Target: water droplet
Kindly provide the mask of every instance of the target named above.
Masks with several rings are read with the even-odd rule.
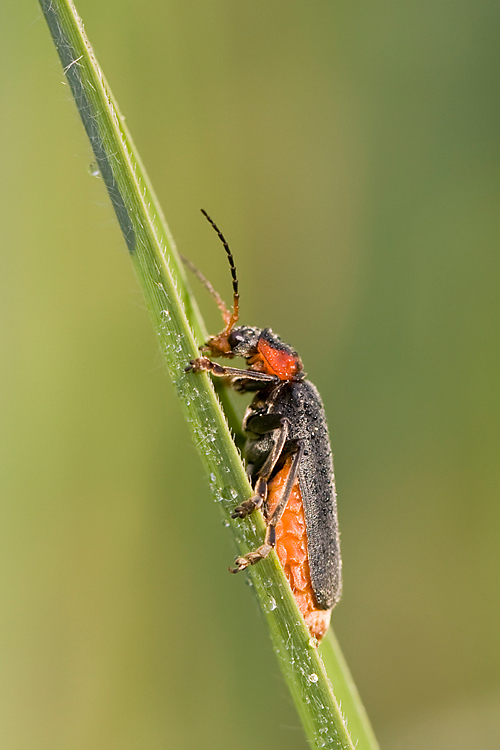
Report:
[[[311,673],[308,678],[311,683],[317,683],[319,678],[318,679],[318,675],[314,673]]]
[[[215,483],[216,479],[216,475],[213,473],[210,474],[210,479],[211,483]]]
[[[313,635],[309,640],[309,646],[312,648],[317,648],[318,646],[318,641]]]
[[[161,313],[167,320],[171,320],[171,316],[169,311],[167,310],[162,310]]]
[[[265,612],[269,612],[274,611],[277,607],[276,601],[275,601],[274,597],[271,596],[270,595],[264,603],[264,610]]]
[[[238,493],[236,489],[232,488],[230,488],[229,493],[232,498],[235,499],[238,497]]]
[[[226,519],[225,518],[222,522],[223,526],[228,527],[230,526],[230,522]]]
[[[101,175],[97,162],[94,161],[90,163],[89,168],[89,174],[92,176],[100,179]]]
[[[245,581],[246,585],[250,587],[253,587],[253,582],[248,576]]]

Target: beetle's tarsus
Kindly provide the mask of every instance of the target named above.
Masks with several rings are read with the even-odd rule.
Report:
[[[254,496],[243,502],[238,506],[234,510],[230,517],[234,519],[239,518],[243,519],[252,513],[256,509],[262,505],[264,498],[259,495],[254,495]]]
[[[229,568],[230,572],[235,573],[242,571],[248,567],[257,563],[268,556],[273,546],[265,543],[255,550],[242,557],[237,557],[235,560],[236,568]]]
[[[235,559],[235,563],[236,567],[234,568],[229,567],[228,569],[230,573],[235,574],[243,570],[251,564],[244,558],[242,557],[238,557]]]
[[[194,373],[211,369],[210,367],[213,363],[206,357],[201,357],[194,359],[190,360],[189,364],[186,366],[185,371],[188,372],[194,372]]]

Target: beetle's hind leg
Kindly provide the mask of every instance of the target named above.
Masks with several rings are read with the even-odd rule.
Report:
[[[253,512],[256,508],[261,508],[267,497],[267,484],[273,470],[283,450],[288,434],[288,420],[283,417],[280,420],[280,425],[277,429],[278,435],[276,440],[266,460],[258,473],[258,477],[254,487],[255,494],[253,496],[236,507],[231,515],[232,518],[244,518]]]
[[[230,572],[236,573],[258,562],[268,556],[271,550],[275,547],[276,541],[276,527],[280,520],[284,512],[289,499],[296,479],[298,474],[299,465],[303,455],[303,446],[299,443],[298,449],[292,461],[281,498],[269,519],[268,519],[264,544],[255,550],[242,557],[237,557],[235,561],[236,568],[230,568]],[[266,485],[266,494],[267,492],[267,483]]]

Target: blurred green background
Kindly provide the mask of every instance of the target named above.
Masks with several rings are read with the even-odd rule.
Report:
[[[230,279],[221,248],[199,213],[201,205],[213,215],[232,244],[241,281],[242,321],[272,328],[298,349],[325,402],[335,454],[346,590],[332,621],[384,750],[500,749],[499,459],[500,439],[500,194],[499,3],[482,0],[436,0],[417,3],[180,1],[78,0],[77,8],[149,172],[179,246],[228,298]],[[216,509],[166,374],[127,252],[102,183],[90,175],[91,153],[38,4],[33,0],[0,7],[2,179],[0,205],[3,246],[1,257],[2,428],[0,737],[7,750],[111,750],[303,748],[307,747],[250,589],[226,572],[235,550]],[[218,313],[205,291],[194,286],[212,332],[220,327]]]

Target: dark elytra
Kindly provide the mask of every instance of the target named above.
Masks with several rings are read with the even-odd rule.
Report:
[[[339,601],[341,594],[341,563],[332,454],[323,404],[315,386],[307,380],[282,382],[271,389],[258,392],[254,400],[247,410],[243,424],[245,431],[250,433],[245,449],[245,457],[253,467],[250,477],[255,480],[259,468],[270,449],[270,434],[258,436],[252,434],[252,419],[258,414],[263,416],[262,403],[269,399],[272,405],[265,413],[278,414],[287,418],[291,427],[287,440],[293,447],[299,439],[303,447],[303,455],[299,465],[299,481],[304,507],[307,532],[307,546],[312,586],[319,609],[329,609]],[[285,443],[283,458],[289,452]],[[271,478],[281,466],[279,462]]]

